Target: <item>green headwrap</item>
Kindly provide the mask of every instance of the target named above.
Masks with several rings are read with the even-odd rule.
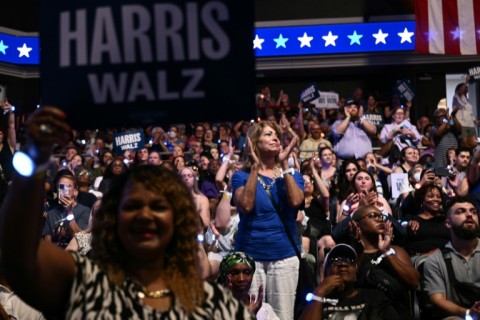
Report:
[[[236,252],[232,252],[226,255],[222,260],[219,267],[220,271],[219,275],[221,283],[225,285],[227,283],[227,279],[228,273],[231,267],[236,264],[240,263],[244,263],[248,265],[254,273],[256,268],[255,263],[252,257],[243,252],[238,251]]]

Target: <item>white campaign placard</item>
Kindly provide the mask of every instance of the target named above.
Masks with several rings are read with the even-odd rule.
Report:
[[[338,109],[338,103],[339,97],[338,93],[332,92],[326,92],[318,91],[320,96],[319,97],[319,98],[312,101],[312,104],[314,104],[316,108],[323,109]]]
[[[408,174],[404,173],[392,173],[390,176],[391,180],[391,184],[392,198],[398,198],[402,193],[407,192],[409,191],[409,187]]]

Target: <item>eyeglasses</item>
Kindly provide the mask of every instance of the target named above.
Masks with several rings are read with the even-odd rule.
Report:
[[[335,257],[337,258],[332,258],[328,259],[329,264],[332,266],[337,266],[341,265],[346,264],[349,266],[354,266],[355,264],[355,260],[351,258],[345,257]]]
[[[357,219],[356,220],[356,221],[360,221],[364,219],[365,218],[371,219],[373,220],[382,221],[382,222],[387,220],[388,216],[381,213],[371,212],[366,215]]]
[[[182,176],[181,174],[182,178],[193,178],[193,175],[191,174],[183,174]]]

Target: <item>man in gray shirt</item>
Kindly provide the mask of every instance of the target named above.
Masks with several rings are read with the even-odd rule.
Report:
[[[450,231],[450,240],[445,247],[434,252],[426,260],[424,268],[425,287],[435,311],[450,319],[479,319],[480,315],[480,296],[476,296],[471,295],[471,302],[466,306],[458,299],[457,290],[454,285],[455,279],[449,279],[446,261],[450,260],[455,278],[459,282],[464,282],[476,285],[480,290],[480,243],[478,237],[480,230],[477,210],[468,197],[458,197],[453,199],[446,209],[446,216],[445,225]]]
[[[332,130],[334,138],[334,150],[338,157],[342,160],[363,158],[365,154],[372,151],[371,136],[376,133],[376,127],[368,120],[364,119],[358,104],[358,102],[353,99],[347,99],[344,108],[345,118],[342,120],[337,120],[332,126]]]

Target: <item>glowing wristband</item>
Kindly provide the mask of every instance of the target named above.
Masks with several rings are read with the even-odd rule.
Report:
[[[313,300],[318,302],[330,304],[335,306],[336,305],[338,304],[338,299],[331,299],[317,296],[312,293],[308,293],[306,296],[306,301],[310,302],[311,301]]]
[[[465,316],[465,320],[471,320],[475,319],[470,315],[470,309],[466,309]]]
[[[390,255],[392,255],[396,254],[395,250],[392,248],[390,248],[389,251],[388,251],[384,253],[375,260],[371,260],[371,263],[374,265],[379,265],[382,261],[385,258]]]
[[[45,172],[48,165],[48,162],[41,165],[37,165],[34,161],[31,156],[21,151],[17,151],[13,157],[12,164],[15,169],[21,176],[26,177],[31,177],[37,174]]]
[[[205,237],[204,233],[198,233],[196,237],[197,244],[198,243],[203,243],[204,239],[205,241]]]

